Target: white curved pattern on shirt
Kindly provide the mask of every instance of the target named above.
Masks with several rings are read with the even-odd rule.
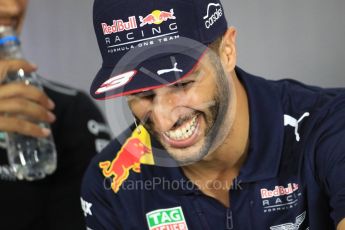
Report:
[[[80,200],[81,202],[81,206],[84,213],[84,216],[87,217],[88,215],[92,216],[92,212],[91,209],[93,204],[89,202],[85,201],[81,196]]]
[[[99,135],[99,133],[105,133],[109,135],[111,135],[111,131],[107,124],[98,122],[94,120],[89,120],[87,124],[88,128],[91,133],[95,135]]]
[[[101,133],[103,133],[108,134],[111,138],[112,134],[110,128],[106,125],[108,124],[101,123],[94,120],[89,120],[87,124],[88,128],[88,129],[93,135],[97,136]],[[96,140],[95,138],[95,148],[97,152],[98,153],[99,153],[108,145],[109,141],[109,140],[101,138],[97,138]]]
[[[213,6],[217,7],[221,5],[219,4],[213,3],[209,3],[208,7],[207,8],[207,13],[203,18],[203,19],[207,19],[209,16],[210,7]]]
[[[303,212],[303,213],[296,217],[295,222],[296,223],[287,223],[270,227],[270,230],[298,230],[300,226],[304,221],[306,216],[306,211]]]
[[[6,165],[1,165],[0,168],[0,180],[7,181],[16,181],[17,179],[14,171],[10,166]]]
[[[298,133],[299,125],[302,121],[305,118],[310,116],[310,114],[311,113],[307,112],[303,114],[302,117],[297,120],[298,119],[293,118],[293,117],[288,115],[284,115],[284,126],[291,126],[295,128],[295,132],[296,140],[298,143],[300,140],[300,134]]]

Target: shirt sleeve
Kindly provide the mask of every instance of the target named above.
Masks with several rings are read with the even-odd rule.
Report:
[[[117,230],[122,229],[119,223],[118,218],[108,199],[107,195],[107,191],[111,189],[107,184],[106,179],[102,176],[98,167],[95,159],[90,166],[86,173],[82,184],[81,197],[81,205],[84,212],[85,219],[86,221],[87,229],[98,230]],[[115,195],[111,191],[112,199],[116,199]]]
[[[329,198],[330,212],[332,218],[334,222],[335,226],[345,217],[345,140],[345,102],[338,103],[338,104],[328,111],[328,116],[322,120],[321,130],[316,149],[316,165],[317,173],[323,187]]]

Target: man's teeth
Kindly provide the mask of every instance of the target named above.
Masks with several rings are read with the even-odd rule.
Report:
[[[165,132],[165,135],[174,140],[182,140],[187,139],[192,136],[196,129],[197,125],[197,116],[194,116],[189,122],[185,124],[181,127],[172,131]]]

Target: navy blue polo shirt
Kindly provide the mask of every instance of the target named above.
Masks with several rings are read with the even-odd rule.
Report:
[[[99,155],[92,162],[84,178],[81,200],[88,228],[96,230],[107,229],[155,229],[159,230],[192,229],[268,229],[272,230],[287,229],[307,229],[318,230],[335,229],[337,224],[345,217],[345,89],[324,89],[305,85],[296,81],[290,80],[271,81],[251,75],[236,67],[236,72],[248,94],[250,110],[250,144],[247,158],[229,192],[230,200],[230,208],[226,207],[216,200],[204,194],[188,180],[179,167],[162,167],[142,164],[139,173],[134,166],[117,192],[111,189],[111,184],[100,168],[100,162],[112,162],[121,148],[119,141],[115,140]],[[127,130],[123,135],[130,135],[131,131]]]

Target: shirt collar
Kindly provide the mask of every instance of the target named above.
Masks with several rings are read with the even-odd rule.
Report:
[[[245,182],[252,182],[272,178],[277,175],[279,168],[283,144],[284,129],[283,118],[283,111],[279,96],[274,90],[267,80],[249,74],[236,66],[235,72],[245,88],[248,96],[250,113],[250,140],[247,158],[240,171],[238,181]]]

